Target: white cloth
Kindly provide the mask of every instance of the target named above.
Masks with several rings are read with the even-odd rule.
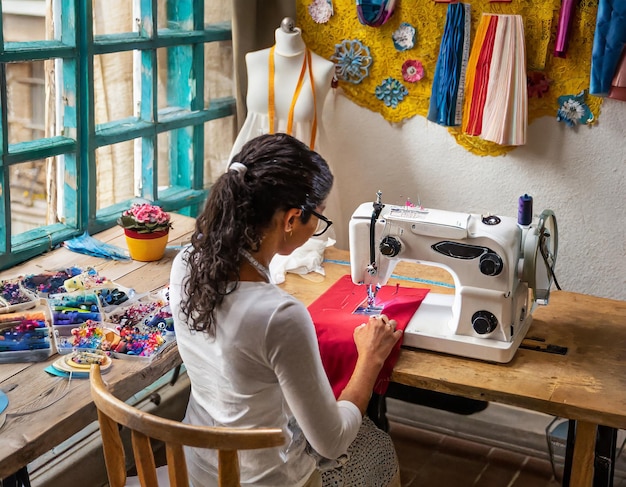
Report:
[[[331,238],[324,238],[326,236],[312,237],[300,247],[295,250],[290,254],[285,256],[276,254],[271,261],[269,268],[273,284],[280,284],[284,282],[286,272],[304,275],[311,272],[315,272],[324,276],[325,272],[323,267],[324,253],[325,248],[335,244],[335,240]]]
[[[238,289],[226,297],[216,314],[217,329],[215,340],[200,332],[191,333],[180,310],[183,280],[188,271],[183,251],[174,260],[171,273],[170,296],[178,347],[191,381],[191,396],[187,411],[187,422],[242,428],[259,427],[280,427],[288,438],[287,444],[277,448],[240,452],[242,485],[269,486],[298,486],[304,484],[315,468],[315,461],[305,452],[306,438],[317,452],[328,458],[335,458],[344,453],[357,434],[361,421],[360,412],[354,404],[346,401],[336,401],[322,365],[313,323],[304,305],[274,285],[257,282],[241,282]],[[194,449],[186,453],[191,480],[195,487],[214,485],[216,457],[213,451]]]

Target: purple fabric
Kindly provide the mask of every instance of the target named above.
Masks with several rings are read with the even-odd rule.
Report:
[[[570,29],[575,8],[575,0],[563,0],[561,6],[557,30],[555,45],[554,55],[558,57],[565,58],[568,44]]]

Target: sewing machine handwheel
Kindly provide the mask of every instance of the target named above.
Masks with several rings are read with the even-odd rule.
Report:
[[[539,217],[537,224],[527,236],[524,242],[524,253],[522,279],[526,281],[533,294],[533,300],[539,304],[548,304],[550,290],[554,277],[554,271],[558,249],[558,229],[555,214],[550,210],[544,210]]]

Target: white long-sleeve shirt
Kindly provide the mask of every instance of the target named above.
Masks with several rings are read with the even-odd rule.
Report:
[[[191,380],[191,396],[185,420],[191,423],[241,428],[262,427],[280,427],[289,439],[283,447],[240,452],[242,485],[277,487],[303,485],[315,467],[315,462],[305,451],[305,438],[318,453],[327,458],[335,458],[344,453],[357,434],[362,419],[359,409],[349,401],[336,401],[322,365],[315,331],[310,315],[303,304],[274,285],[260,282],[241,282],[237,290],[227,296],[216,312],[216,336],[213,340],[205,332],[190,332],[185,316],[180,312],[180,303],[183,296],[183,280],[187,273],[184,250],[175,259],[171,270],[170,297],[179,351]],[[190,449],[187,453],[188,468],[194,487],[215,485],[216,454],[208,450]]]

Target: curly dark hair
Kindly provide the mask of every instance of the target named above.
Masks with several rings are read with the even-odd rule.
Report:
[[[211,189],[203,212],[197,219],[189,253],[187,257],[189,272],[184,284],[187,294],[181,305],[182,312],[187,316],[190,329],[208,332],[211,337],[215,335],[215,310],[227,295],[237,289],[239,278],[239,270],[242,258],[240,250],[258,251],[264,231],[271,222],[276,211],[302,207],[301,220],[306,223],[311,216],[310,212],[324,202],[332,188],[333,176],[325,160],[317,153],[295,138],[286,134],[260,135],[249,141],[231,161],[231,166],[236,162],[244,165],[247,169],[236,170],[232,168],[219,177]]]

